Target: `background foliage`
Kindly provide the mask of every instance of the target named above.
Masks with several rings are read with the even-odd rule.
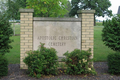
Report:
[[[37,18],[37,16],[42,17],[62,17],[66,14],[67,10],[66,8],[67,6],[66,7],[67,1],[68,0],[27,0],[27,8],[33,8],[35,10],[35,14],[34,14]]]
[[[18,20],[20,19],[20,14],[19,9],[21,8],[25,8],[26,6],[26,0],[8,0],[6,4],[7,9],[6,13],[7,11],[9,19],[12,19],[15,20],[13,19]]]
[[[111,6],[111,4],[109,0],[73,0],[71,1],[72,7],[70,13],[69,12],[70,16],[72,16],[77,15],[77,11],[80,10],[84,10],[82,9],[87,10],[95,10],[96,11],[95,14],[97,16],[103,16],[104,18],[105,15],[110,16],[112,16],[112,11],[107,9]]]

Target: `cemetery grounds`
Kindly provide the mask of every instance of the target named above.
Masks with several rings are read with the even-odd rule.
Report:
[[[94,61],[96,62],[107,61],[107,55],[110,53],[115,53],[115,52],[103,44],[102,38],[101,33],[102,35],[102,30],[103,28],[102,23],[98,22],[96,25],[95,27],[94,25]],[[19,64],[20,62],[20,34],[19,36],[20,32],[20,24],[19,23],[15,23],[15,33],[16,35],[11,37],[12,40],[13,38],[14,42],[11,43],[12,47],[13,47],[10,51],[10,53],[7,53],[6,56],[9,62],[9,64]],[[13,23],[11,26],[13,29],[14,31]]]

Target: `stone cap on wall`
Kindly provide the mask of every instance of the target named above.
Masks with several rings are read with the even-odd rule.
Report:
[[[22,13],[33,13],[34,11],[34,9],[19,9],[19,12]]]
[[[81,22],[81,18],[55,18],[43,17],[34,17],[33,20],[36,21],[58,21],[65,22],[63,21],[76,22]]]
[[[87,13],[94,14],[95,12],[95,10],[78,10],[77,13],[79,14],[83,13]]]

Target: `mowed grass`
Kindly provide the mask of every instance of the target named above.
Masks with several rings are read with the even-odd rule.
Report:
[[[103,26],[95,26],[94,29],[94,61],[107,61],[107,55],[111,53],[115,53],[115,52],[103,44],[101,33],[102,35],[102,32]]]
[[[20,62],[20,36],[13,36],[9,39],[13,39],[15,41],[10,44],[10,46],[11,44],[13,48],[11,50],[10,48],[10,53],[6,53],[6,56],[8,60],[9,64],[19,64]]]
[[[20,36],[13,36],[9,39],[11,39],[15,41],[13,42],[9,45],[13,45],[11,46],[14,48],[10,49],[10,53],[6,53],[6,56],[8,60],[9,64],[19,64],[20,62]],[[14,23],[15,27],[15,34],[20,34],[20,24],[18,23]],[[14,27],[12,23],[11,26],[14,31]]]
[[[114,53],[114,51],[113,51],[109,48],[103,44],[101,33],[102,35],[102,32],[103,26],[95,26],[94,29],[94,61],[107,61],[107,55],[110,53]],[[12,47],[13,47],[10,51],[10,53],[6,53],[6,56],[9,62],[9,64],[19,64],[20,62],[20,36],[13,36],[10,38],[14,40],[15,41],[11,43]],[[20,34],[20,25],[18,24],[15,25],[16,34]],[[13,26],[12,27],[13,29]]]
[[[20,34],[20,23],[11,23],[11,26],[14,32],[14,28],[15,30],[15,34]]]

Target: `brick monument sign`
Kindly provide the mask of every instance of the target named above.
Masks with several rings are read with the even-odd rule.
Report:
[[[93,43],[94,37],[94,15],[95,11],[93,10],[84,10],[78,11],[79,18],[53,18],[33,17],[33,14],[34,10],[32,9],[20,9],[20,19],[21,23],[20,38],[20,68],[24,69],[28,68],[27,67],[23,61],[23,59],[28,55],[24,52],[31,50],[37,50],[39,45],[40,45],[40,42],[45,43],[45,47],[51,47],[55,48],[58,53],[57,54],[59,58],[65,57],[62,55],[67,51],[72,51],[77,48],[77,49],[84,50],[89,50],[87,49],[91,48],[91,54],[92,52],[91,58],[93,58],[93,47],[94,41]]]

